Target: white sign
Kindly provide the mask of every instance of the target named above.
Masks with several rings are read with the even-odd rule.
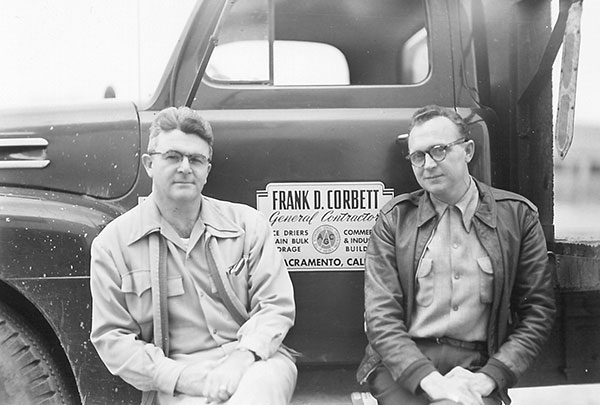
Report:
[[[347,270],[364,270],[364,258],[369,238],[381,207],[393,197],[393,190],[385,188],[382,182],[339,183],[271,183],[263,190],[257,192],[257,207],[268,219],[273,229],[276,246],[284,257],[285,263],[290,271]]]

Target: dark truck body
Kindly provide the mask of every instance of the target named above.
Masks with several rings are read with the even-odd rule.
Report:
[[[0,111],[0,258],[0,299],[40,330],[57,361],[70,371],[69,382],[85,404],[137,403],[139,393],[108,373],[89,341],[91,306],[89,287],[89,254],[91,241],[108,222],[137,204],[138,197],[150,194],[150,183],[141,166],[141,155],[146,150],[148,128],[156,112],[167,106],[188,104],[212,122],[216,140],[213,168],[204,194],[257,207],[271,219],[297,293],[297,322],[285,342],[301,352],[299,388],[344,396],[349,400],[347,389],[359,389],[352,376],[367,343],[363,331],[363,256],[370,224],[386,198],[418,188],[405,154],[409,118],[417,107],[433,103],[455,108],[471,122],[470,129],[477,146],[471,173],[485,182],[522,193],[538,205],[550,249],[572,249],[569,259],[596,254],[593,247],[586,253],[576,247],[555,244],[552,223],[552,121],[549,83],[529,101],[517,98],[533,74],[550,32],[549,5],[536,1],[502,5],[492,1],[429,1],[264,2],[276,8],[267,20],[278,23],[269,29],[268,38],[332,43],[347,57],[350,82],[344,85],[273,85],[273,74],[261,81],[222,82],[203,74],[216,37],[224,42],[228,14],[235,28],[246,15],[235,6],[228,10],[225,0],[205,0],[194,10],[151,102],[144,106],[106,100],[96,104]],[[581,323],[598,322],[588,312],[597,298],[598,285],[568,276],[572,269],[562,267],[557,278],[561,314],[547,350],[523,383],[541,385],[594,381],[599,372],[595,344],[583,349],[575,337]],[[427,31],[428,70],[424,79],[403,84],[400,74],[385,68],[396,64],[384,50],[406,41],[424,25]],[[322,224],[338,230],[338,251],[319,250],[312,238]],[[302,378],[304,374],[342,370],[343,379],[327,388]],[[589,329],[586,335],[598,342],[597,332]],[[586,271],[598,271],[593,258]],[[312,224],[297,218],[315,215]]]

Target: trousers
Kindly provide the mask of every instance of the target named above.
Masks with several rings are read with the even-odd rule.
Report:
[[[225,404],[230,405],[247,405],[251,404],[272,405],[284,405],[290,403],[297,379],[297,369],[295,363],[288,357],[278,352],[268,359],[255,362],[247,371],[241,379],[236,391]],[[185,395],[177,395],[173,396],[160,392],[157,397],[158,405],[204,405],[209,404],[205,398]]]
[[[395,381],[389,371],[384,365],[380,365],[369,377],[368,382],[371,393],[377,400],[379,405],[460,405],[451,400],[430,401],[424,393],[414,394]],[[487,356],[479,351],[451,346],[447,344],[439,344],[435,342],[424,341],[416,343],[420,349],[434,364],[439,372],[444,375],[455,367],[460,366],[471,371],[476,371],[482,367],[487,360]],[[489,397],[483,398],[485,405],[500,405],[502,402],[498,393],[494,391]]]

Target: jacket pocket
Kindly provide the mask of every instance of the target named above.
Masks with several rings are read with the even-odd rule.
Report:
[[[138,324],[143,325],[152,321],[153,311],[152,305],[151,280],[151,274],[150,270],[135,270],[122,276],[121,290],[124,294],[127,307],[129,312]],[[181,276],[170,276],[167,280],[167,297],[170,298],[185,294],[184,293],[183,281]]]
[[[433,267],[433,260],[431,259],[423,258],[419,264],[416,276],[416,300],[418,305],[423,306],[429,306],[433,302],[435,291],[435,281]]]
[[[126,293],[130,293],[141,297],[146,291],[151,289],[151,274],[150,270],[138,270],[125,274],[122,278],[121,292]],[[167,296],[169,297],[181,295],[184,293],[183,281],[181,276],[169,276],[167,280]]]
[[[152,302],[150,270],[135,270],[122,276],[121,290],[124,295],[126,304],[126,308],[132,317],[138,324],[142,330],[152,321]]]
[[[138,270],[134,271],[125,274],[122,278],[121,292],[128,294],[134,294],[141,298],[143,293],[151,288],[150,270]]]
[[[479,274],[480,294],[480,302],[486,304],[492,303],[493,297],[493,285],[494,277],[492,265],[490,260],[487,256],[476,259],[480,270]]]

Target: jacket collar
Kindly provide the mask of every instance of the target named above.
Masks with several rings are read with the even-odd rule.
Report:
[[[161,227],[161,216],[152,194],[141,201],[136,208],[134,220],[131,224],[131,229],[128,241],[129,246],[130,245],[142,238],[156,231],[160,231]]]
[[[424,192],[421,196],[419,201],[418,208],[418,227],[420,227],[429,221],[437,216],[437,212],[428,192]]]
[[[206,227],[209,231],[211,235],[221,238],[230,238],[239,236],[243,233],[243,229],[226,216],[221,211],[216,200],[203,196],[199,219]],[[137,241],[154,232],[161,231],[163,220],[152,193],[138,205],[135,219],[131,225],[131,230],[128,242],[130,245]]]
[[[475,213],[475,217],[476,217],[488,226],[492,228],[496,228],[497,224],[497,204],[495,199],[492,193],[491,187],[473,178],[478,189],[479,193],[480,200],[479,204]]]
[[[492,194],[490,187],[474,178],[473,177],[479,193],[479,202],[474,216],[491,228],[495,228],[497,223],[496,218],[497,207],[496,206],[496,202]],[[437,212],[428,192],[424,192],[420,197],[418,205],[418,226],[420,227],[436,216]]]

